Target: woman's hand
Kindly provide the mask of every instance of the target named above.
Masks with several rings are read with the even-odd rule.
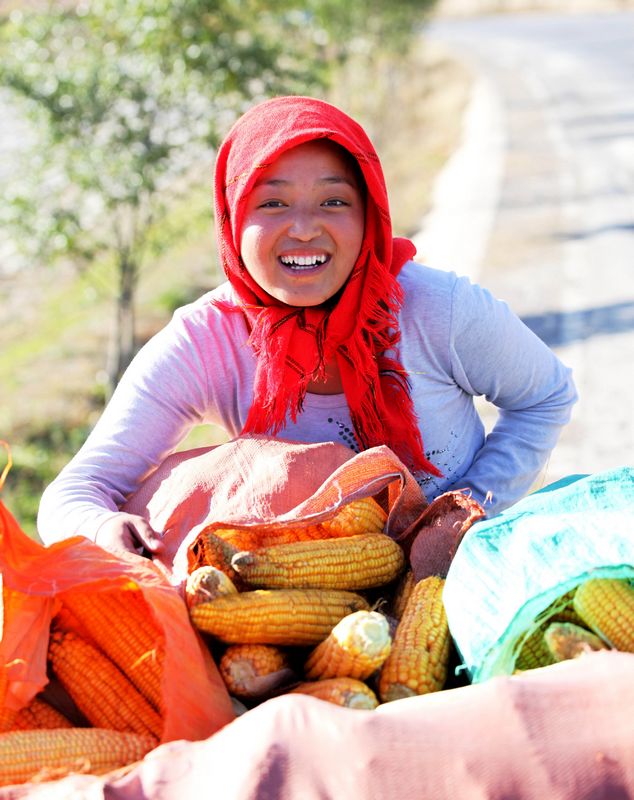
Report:
[[[109,551],[115,552],[122,550],[148,556],[154,553],[158,553],[164,549],[164,544],[159,534],[153,530],[145,518],[139,515],[120,512],[106,521],[98,528],[95,540],[97,544]]]

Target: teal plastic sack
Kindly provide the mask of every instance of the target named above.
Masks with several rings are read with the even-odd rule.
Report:
[[[517,654],[525,638],[540,622],[539,615],[562,595],[589,577],[634,578],[634,467],[624,467],[592,475],[568,477],[526,497],[496,517],[475,523],[466,534],[450,566],[443,596],[451,633],[473,683],[495,676],[512,674]]]

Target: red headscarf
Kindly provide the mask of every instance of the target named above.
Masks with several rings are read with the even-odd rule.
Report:
[[[243,432],[276,433],[283,428],[288,414],[294,422],[301,409],[309,381],[324,377],[325,365],[335,356],[359,446],[364,449],[386,443],[409,468],[440,474],[425,457],[422,440],[409,391],[406,373],[394,353],[400,337],[397,315],[402,302],[402,291],[395,278],[403,264],[415,254],[414,245],[407,239],[393,239],[386,187],[378,156],[363,129],[339,109],[323,101],[305,97],[290,96],[271,99],[252,108],[235,123],[218,150],[215,173],[215,207],[217,239],[222,266],[237,295],[251,329],[249,341],[257,356],[254,398]],[[247,198],[261,170],[287,150],[307,141],[326,137],[344,147],[358,162],[367,187],[364,238],[358,259],[334,306],[294,307],[274,299],[253,280],[240,258],[240,237]]]

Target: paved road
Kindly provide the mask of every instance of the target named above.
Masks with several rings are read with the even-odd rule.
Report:
[[[465,144],[441,179],[437,209],[419,243],[430,264],[437,255],[439,265],[467,273],[507,301],[574,371],[580,397],[571,422],[551,458],[544,483],[570,473],[594,472],[634,462],[634,12],[597,15],[515,15],[439,21],[428,31],[472,67],[478,78],[465,132]],[[440,247],[439,240],[453,242],[452,248]]]

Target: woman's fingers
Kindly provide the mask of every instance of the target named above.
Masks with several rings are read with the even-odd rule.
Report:
[[[111,551],[123,550],[136,553],[140,555],[160,552],[164,547],[160,534],[156,532],[142,516],[120,512],[107,520],[99,527],[96,536],[95,542],[105,549]]]

